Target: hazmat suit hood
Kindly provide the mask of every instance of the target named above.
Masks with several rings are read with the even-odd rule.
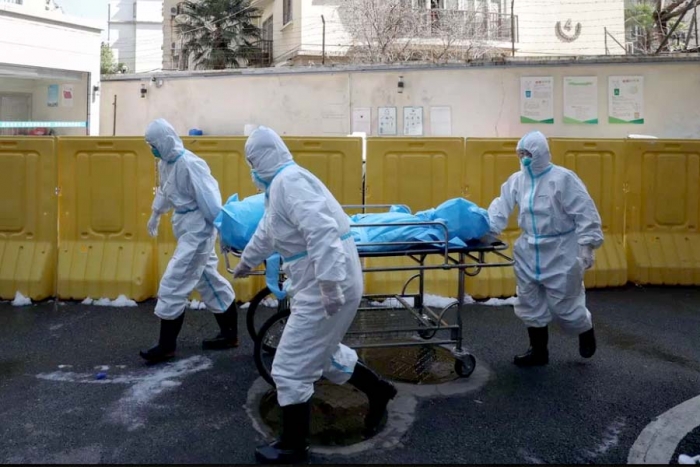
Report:
[[[527,134],[521,138],[517,145],[517,150],[527,150],[532,156],[532,163],[530,167],[535,175],[536,175],[548,168],[551,163],[551,155],[546,137],[540,131],[534,131]]]
[[[165,119],[158,119],[150,123],[146,131],[145,138],[148,143],[157,149],[160,154],[162,160],[169,163],[173,162],[183,154],[184,150],[184,146],[182,141],[173,127]]]
[[[263,181],[270,183],[279,170],[289,163],[293,162],[293,157],[281,138],[272,129],[262,126],[252,132],[247,141],[245,146],[246,158],[249,163]]]

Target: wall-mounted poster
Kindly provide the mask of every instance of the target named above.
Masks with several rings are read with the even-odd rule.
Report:
[[[404,117],[404,136],[423,136],[423,107],[404,107],[403,111]]]
[[[643,76],[609,76],[608,99],[608,122],[614,124],[644,124],[644,80]]]
[[[597,77],[593,76],[585,77],[564,77],[564,97],[563,122],[569,124],[598,124],[598,84]]]
[[[74,89],[73,85],[62,85],[62,107],[73,107]]]
[[[391,135],[397,135],[397,111],[396,107],[378,107],[378,135],[382,136]]]
[[[48,88],[47,107],[58,107],[59,103],[59,86],[55,84],[53,85],[49,85]]]
[[[530,123],[553,124],[554,120],[553,97],[553,85],[554,81],[552,77],[521,77],[520,120],[521,123]]]

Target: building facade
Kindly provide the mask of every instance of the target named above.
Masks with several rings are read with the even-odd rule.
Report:
[[[413,48],[431,48],[438,50],[456,34],[462,37],[451,45],[453,50],[476,45],[475,49],[489,49],[490,55],[543,56],[567,56],[624,54],[625,32],[624,0],[499,0],[406,0],[418,14],[418,37],[411,38]],[[351,61],[348,55],[358,43],[357,30],[339,2],[311,0],[253,0],[251,4],[260,10],[259,26],[263,29],[262,47],[268,52],[263,55],[272,66],[289,64],[342,63]],[[181,56],[181,44],[175,28],[180,0],[164,0],[165,19],[163,32],[164,42],[163,70],[188,69],[188,61]]]
[[[143,72],[156,71],[162,69],[164,40],[163,31],[163,0],[112,0],[109,4],[108,43],[113,50],[115,61],[119,64],[124,64],[130,72],[138,73]]]
[[[21,3],[4,1],[0,2],[0,135],[23,135],[42,134],[75,135],[99,135],[100,68],[100,42],[101,28],[91,22],[66,15],[45,0],[25,0]]]

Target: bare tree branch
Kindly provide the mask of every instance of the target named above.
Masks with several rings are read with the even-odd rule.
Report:
[[[339,7],[339,16],[352,41],[350,56],[354,62],[385,63],[394,63],[412,60],[443,62],[451,60],[468,60],[486,55],[494,51],[494,47],[487,44],[489,26],[487,13],[480,12],[439,9],[415,8],[410,0],[344,0],[343,5]]]

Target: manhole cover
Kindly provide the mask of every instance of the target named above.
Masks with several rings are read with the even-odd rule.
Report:
[[[358,356],[370,367],[388,379],[413,384],[439,384],[455,380],[459,378],[454,368],[455,359],[451,352],[440,346],[425,345],[424,346],[376,348],[358,349]]]
[[[363,435],[364,421],[368,406],[366,396],[348,384],[340,386],[323,380],[316,384],[311,409],[311,426],[310,441],[312,445],[331,446],[347,446],[359,443],[368,439]],[[281,429],[281,410],[277,402],[277,395],[275,390],[271,388],[260,400],[260,414],[264,422],[278,436]]]

